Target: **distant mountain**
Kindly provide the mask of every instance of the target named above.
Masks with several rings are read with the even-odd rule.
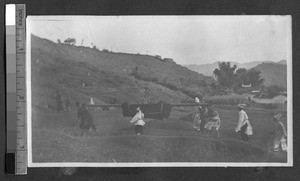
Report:
[[[286,65],[287,63],[287,61],[286,60],[282,60],[278,62],[275,63],[280,64]]]
[[[261,71],[261,77],[265,79],[264,85],[268,86],[275,85],[285,88],[287,88],[287,66],[286,64],[272,63],[262,63],[253,68],[254,69]]]
[[[80,46],[76,46],[64,44],[60,44],[31,35],[31,45],[32,91],[32,99],[33,104],[46,104],[45,102],[53,101],[53,95],[56,91],[60,91],[64,97],[70,97],[72,101],[88,102],[92,96],[95,103],[122,103],[126,101],[132,103],[155,102],[161,100],[171,103],[178,103],[183,100],[189,98],[193,92],[204,93],[205,89],[213,80],[213,78],[202,75],[192,71],[187,68],[170,61],[167,61],[158,57],[146,55],[110,52],[107,50],[100,51],[96,47],[92,48]]]
[[[265,81],[264,85],[268,86],[275,85],[285,88],[287,87],[287,62],[286,60],[282,60],[278,62],[264,61],[257,61],[245,63],[230,62],[232,66],[233,65],[235,64],[239,68],[251,69],[253,68],[262,72],[261,77],[265,79]],[[186,67],[191,70],[207,76],[212,76],[215,69],[216,68],[218,68],[218,63],[220,62],[215,62],[210,64],[194,65],[196,64],[188,65],[183,65]]]
[[[215,62],[210,64],[206,64],[196,65],[197,64],[183,65],[186,67],[193,71],[194,71],[207,76],[211,76],[213,75],[213,71],[217,68],[218,68],[218,63],[220,62]],[[271,61],[254,61],[252,62],[244,63],[230,62],[232,66],[233,64],[237,65],[238,68],[242,68],[249,69],[255,67],[260,64],[263,63],[271,63]]]

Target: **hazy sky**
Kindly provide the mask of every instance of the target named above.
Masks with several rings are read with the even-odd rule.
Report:
[[[40,37],[49,39],[56,42],[57,39],[64,40],[69,37],[77,39],[77,45],[81,45],[82,41],[84,46],[92,46],[91,42],[101,50],[106,49],[118,52],[123,52],[156,55],[172,58],[179,64],[200,64],[211,63],[217,61],[233,61],[241,63],[253,61],[279,61],[283,59],[287,60],[288,58],[290,39],[290,20],[288,16],[30,16],[27,20],[28,27],[30,32]]]

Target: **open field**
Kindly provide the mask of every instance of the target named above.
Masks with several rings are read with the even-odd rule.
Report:
[[[49,109],[34,106],[32,120],[32,154],[34,163],[45,162],[95,162],[99,163],[118,162],[286,162],[286,153],[281,152],[275,153],[272,150],[272,135],[273,124],[272,120],[273,110],[248,110],[247,112],[253,127],[254,134],[249,142],[245,142],[241,141],[239,136],[234,131],[238,117],[238,113],[233,106],[228,106],[216,107],[221,117],[220,139],[214,135],[210,136],[204,136],[200,133],[193,130],[193,125],[190,114],[194,108],[173,108],[170,118],[163,120],[146,120],[145,135],[139,136],[134,135],[134,129],[133,125],[129,123],[130,118],[121,117],[121,111],[117,109],[111,111],[93,112],[95,119],[95,124],[101,132],[100,137],[91,131],[85,137],[79,136],[79,131],[75,123],[75,111],[58,113]],[[284,117],[284,123],[286,126],[286,120]]]

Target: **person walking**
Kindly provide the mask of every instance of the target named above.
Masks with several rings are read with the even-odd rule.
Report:
[[[248,116],[244,110],[245,104],[239,104],[238,103],[237,108],[239,112],[239,118],[238,123],[235,129],[235,132],[239,133],[243,141],[247,141],[249,140],[249,136],[253,134],[252,129],[252,127],[249,121]]]
[[[93,129],[96,134],[99,135],[100,135],[99,131],[98,130],[94,124],[94,120],[93,116],[88,110],[85,103],[82,103],[80,108],[79,108],[77,113],[77,117],[80,121],[80,123],[79,127],[83,132],[82,136],[83,135],[84,135],[91,129]]]
[[[199,105],[197,105],[195,106],[195,110],[193,114],[193,120],[194,124],[193,128],[197,131],[200,131],[201,117],[201,113],[202,107],[200,105],[200,101],[198,97],[195,97],[195,103]]]
[[[140,108],[139,106],[136,110],[138,111],[134,117],[130,120],[130,123],[133,123],[135,126],[135,134],[138,135],[142,135],[144,134],[143,129],[143,128],[145,124],[144,120],[143,120],[144,118],[144,114],[143,114],[141,109]]]
[[[96,127],[94,123],[94,116],[92,115],[90,111],[88,111],[88,115],[87,119],[86,130],[89,131],[90,131],[91,128],[97,135],[100,135],[100,132],[99,131]]]
[[[200,131],[201,129],[201,125],[200,127],[201,123],[201,114],[202,110],[201,106],[197,106],[197,110],[193,115],[194,124],[194,128],[196,131]]]
[[[200,113],[200,120],[201,120],[200,124],[200,128],[201,134],[204,134],[205,130],[205,128],[204,128],[207,122],[205,121],[207,121],[207,117],[206,116],[208,112],[208,110],[206,106],[202,106]]]
[[[219,130],[221,123],[221,122],[218,112],[215,110],[211,104],[209,104],[207,108],[207,112],[205,116],[207,121],[206,122],[206,123],[204,127],[205,129],[209,131],[209,135],[213,134],[212,133],[212,129],[215,128],[218,138],[219,136]]]
[[[275,134],[274,141],[274,145],[273,149],[275,152],[279,151],[279,147],[281,146],[282,151],[287,151],[287,147],[286,140],[287,135],[285,127],[281,121],[282,114],[281,113],[277,113],[273,118],[274,124],[274,130]]]

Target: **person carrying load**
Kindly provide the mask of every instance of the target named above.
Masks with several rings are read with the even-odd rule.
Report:
[[[237,125],[235,129],[235,132],[239,132],[242,140],[244,141],[248,141],[249,140],[249,136],[253,134],[252,127],[249,121],[248,116],[244,110],[245,104],[239,104],[238,103],[237,108],[239,112],[239,120]]]
[[[99,131],[98,130],[94,124],[94,120],[93,116],[89,111],[87,108],[85,103],[82,103],[80,108],[79,109],[77,113],[77,117],[80,121],[80,123],[79,128],[83,131],[83,135],[84,135],[91,129],[93,129],[96,134],[99,135],[100,135]]]
[[[205,115],[206,119],[207,120],[205,125],[204,128],[209,131],[209,135],[213,134],[212,133],[212,129],[215,128],[218,138],[220,136],[219,134],[219,130],[221,123],[221,122],[218,112],[213,108],[212,104],[209,104],[207,108],[207,111]]]

